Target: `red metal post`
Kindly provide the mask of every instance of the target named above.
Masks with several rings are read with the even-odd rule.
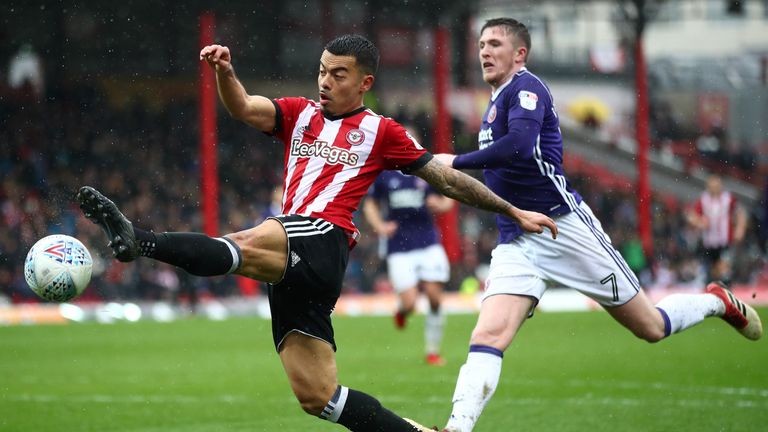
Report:
[[[205,62],[201,61],[200,66],[199,97],[198,103],[199,111],[200,168],[201,182],[201,199],[203,218],[203,231],[210,236],[217,236],[219,232],[219,185],[217,151],[217,95],[215,73]],[[215,14],[209,11],[203,13],[200,17],[200,48],[215,43]],[[243,277],[237,277],[237,285],[242,295],[251,296],[258,294],[258,281]]]
[[[637,166],[638,172],[637,186],[638,194],[637,208],[638,214],[638,232],[646,257],[652,257],[653,249],[651,206],[652,202],[649,172],[648,154],[650,147],[649,118],[649,109],[647,77],[642,38],[638,37],[635,43],[634,52],[637,103],[636,114]]]
[[[450,50],[448,29],[439,25],[434,32],[434,38],[435,54],[433,74],[434,84],[435,111],[434,130],[434,153],[453,153],[452,138],[452,124],[450,112],[447,106],[447,97],[449,90],[449,54]],[[451,263],[457,263],[461,258],[461,249],[458,228],[458,205],[455,205],[452,210],[436,217],[436,221],[442,236],[443,245]]]
[[[210,236],[218,236],[218,196],[217,147],[217,122],[216,111],[217,95],[214,71],[202,60],[199,67],[200,74],[198,107],[199,111],[200,170],[201,180],[201,200],[203,216],[203,231]],[[211,12],[204,12],[200,17],[200,48],[214,43],[215,25],[215,15]]]

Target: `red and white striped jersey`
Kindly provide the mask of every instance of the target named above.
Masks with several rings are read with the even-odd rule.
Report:
[[[419,168],[429,161],[429,154],[400,124],[390,118],[381,116],[364,107],[340,116],[324,116],[317,102],[303,98],[286,97],[273,100],[277,109],[276,130],[275,134],[285,145],[282,213],[322,218],[351,233],[357,232],[352,219],[362,198],[381,171],[394,169],[405,170]]]
[[[704,217],[707,221],[707,225],[702,234],[702,242],[705,248],[719,248],[729,246],[733,238],[733,232],[734,220],[737,202],[734,196],[729,191],[725,191],[716,196],[714,196],[707,192],[703,193],[695,204],[694,209],[696,213]]]

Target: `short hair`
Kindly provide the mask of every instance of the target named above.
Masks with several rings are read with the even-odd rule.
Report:
[[[326,44],[324,49],[334,55],[341,56],[350,56],[355,57],[357,63],[366,74],[375,75],[378,67],[380,57],[378,48],[369,40],[362,36],[353,34],[347,34],[335,38]]]
[[[523,43],[529,54],[531,49],[531,39],[530,34],[527,28],[523,23],[511,18],[501,17],[503,18],[495,18],[487,20],[481,29],[480,33],[481,35],[486,28],[497,27],[503,27],[507,33],[513,35]],[[526,60],[528,55],[526,54]]]

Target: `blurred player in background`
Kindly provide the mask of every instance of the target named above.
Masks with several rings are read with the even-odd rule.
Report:
[[[218,238],[190,232],[158,233],[135,228],[114,203],[90,186],[81,188],[77,198],[85,215],[104,229],[116,259],[129,262],[141,256],[172,264],[200,277],[235,273],[268,283],[274,344],[295,395],[305,412],[357,431],[400,432],[418,428],[383,407],[376,398],[338,384],[331,313],[339,297],[350,250],[359,234],[352,221],[352,215],[375,178],[384,170],[398,169],[421,177],[443,194],[477,207],[504,214],[518,221],[526,231],[541,232],[547,226],[555,237],[557,229],[551,219],[539,213],[519,210],[494,194],[481,183],[434,160],[396,121],[375,114],[363,105],[363,96],[372,87],[379,58],[377,47],[361,36],[345,35],[328,42],[320,58],[318,73],[319,102],[295,97],[272,99],[248,94],[234,72],[230,50],[226,46],[213,45],[202,48],[199,57],[215,69],[220,99],[233,117],[279,139],[285,145],[283,211],[255,227]]]
[[[701,232],[701,241],[700,248],[708,278],[730,282],[731,272],[729,249],[743,240],[747,229],[747,216],[745,210],[739,204],[735,196],[730,192],[723,189],[721,176],[711,175],[707,178],[706,189],[696,201],[686,215],[688,223]]]
[[[654,306],[642,290],[636,277],[613,246],[589,207],[569,184],[562,167],[563,142],[552,97],[546,85],[524,67],[531,45],[529,32],[523,24],[513,19],[500,18],[487,21],[481,30],[478,48],[483,77],[493,90],[479,133],[479,150],[462,155],[435,155],[441,161],[458,169],[484,169],[486,185],[519,208],[541,212],[556,219],[560,232],[556,241],[543,236],[528,236],[512,219],[498,215],[499,245],[494,249],[480,313],[471,337],[468,357],[459,374],[453,399],[453,409],[445,430],[452,432],[472,430],[484,407],[493,395],[500,376],[503,354],[526,319],[531,316],[538,301],[550,285],[574,288],[598,302],[613,318],[640,338],[650,342],[656,342],[692,326],[711,316],[720,316],[746,337],[755,340],[762,336],[762,326],[757,313],[717,283],[709,283],[706,294],[676,294],[666,297]]]
[[[405,328],[407,318],[414,310],[420,286],[429,301],[429,310],[426,316],[424,332],[425,336],[426,362],[432,365],[443,365],[444,361],[440,354],[440,350],[445,318],[441,311],[441,300],[444,286],[450,277],[450,265],[434,224],[432,215],[446,212],[452,208],[454,201],[436,192],[421,178],[405,175],[397,171],[386,171],[377,178],[363,204],[363,211],[366,219],[376,233],[385,240],[389,281],[398,295],[399,305],[394,317],[396,328]],[[386,218],[381,216],[386,212]]]
[[[261,216],[263,220],[280,215],[282,211],[282,200],[284,192],[282,185],[276,185],[270,195],[270,201],[268,206],[262,211]]]

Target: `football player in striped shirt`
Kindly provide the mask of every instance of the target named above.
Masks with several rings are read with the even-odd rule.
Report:
[[[656,342],[692,326],[711,316],[721,317],[749,339],[756,340],[762,335],[762,325],[756,312],[717,283],[709,283],[704,294],[673,294],[654,305],[643,292],[636,277],[616,250],[589,207],[571,186],[563,170],[563,140],[551,93],[543,81],[524,67],[532,44],[529,33],[523,24],[509,17],[488,20],[481,29],[478,47],[483,77],[492,90],[479,134],[479,150],[458,156],[444,154],[436,155],[442,162],[458,169],[483,169],[486,183],[492,190],[518,207],[546,214],[556,220],[560,234],[556,241],[545,236],[530,235],[515,221],[503,215],[496,216],[500,239],[493,253],[480,313],[471,337],[468,358],[460,370],[453,398],[453,409],[446,427],[448,432],[471,431],[498,384],[504,353],[527,318],[532,316],[534,308],[548,286],[571,287],[594,299],[617,321],[640,338],[650,342]]]
[[[363,105],[363,96],[373,85],[379,58],[377,47],[361,36],[345,35],[328,42],[320,58],[317,78],[318,101],[295,97],[272,99],[247,93],[235,73],[229,48],[219,45],[205,46],[199,57],[215,70],[220,99],[233,117],[277,138],[285,149],[282,214],[268,219],[257,226],[216,239],[199,233],[158,233],[135,228],[112,201],[90,186],[81,187],[77,198],[85,215],[104,229],[117,260],[130,261],[143,256],[175,265],[194,275],[209,276],[235,273],[268,283],[274,344],[297,400],[306,412],[358,432],[396,432],[420,429],[383,407],[375,397],[338,384],[331,314],[341,290],[349,252],[359,234],[351,218],[374,179],[384,170],[398,170],[421,177],[440,193],[473,206],[506,215],[526,231],[542,233],[546,227],[554,238],[558,231],[552,219],[540,213],[518,209],[469,176],[437,162],[398,122],[376,114]]]

